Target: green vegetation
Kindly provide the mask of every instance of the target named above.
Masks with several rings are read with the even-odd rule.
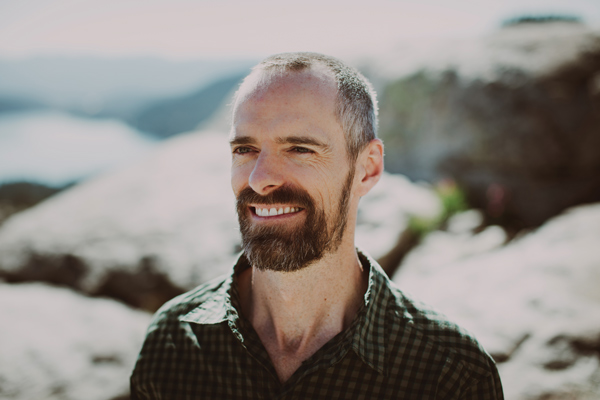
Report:
[[[409,221],[408,229],[419,238],[422,238],[432,231],[440,229],[444,227],[449,218],[453,215],[468,209],[466,198],[464,193],[454,181],[450,180],[445,180],[438,183],[434,189],[439,198],[442,205],[442,211],[435,217],[430,219],[416,216],[412,216]]]
[[[435,190],[439,197],[442,203],[442,212],[440,218],[444,222],[454,214],[467,210],[468,206],[464,192],[459,187],[453,180],[444,180],[436,185]]]

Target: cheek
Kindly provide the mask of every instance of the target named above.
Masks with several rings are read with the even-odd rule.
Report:
[[[231,186],[235,195],[237,196],[239,192],[245,188],[248,184],[248,179],[249,175],[248,168],[243,165],[232,165],[231,170]]]
[[[340,196],[340,189],[341,185],[338,177],[332,176],[324,179],[323,178],[317,181],[312,185],[311,190],[313,190],[313,197],[328,215],[336,212]]]

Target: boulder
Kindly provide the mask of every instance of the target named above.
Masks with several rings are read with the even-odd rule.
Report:
[[[574,205],[600,201],[600,34],[579,23],[548,22],[544,23],[525,23],[508,26],[483,39],[450,43],[419,70],[395,79],[384,88],[380,100],[380,134],[386,144],[386,167],[389,171],[432,182],[449,177],[456,181],[465,189],[471,204],[484,210],[489,220],[518,228],[538,226],[549,218]],[[397,65],[399,61],[383,60],[385,65]]]
[[[148,310],[155,310],[165,301],[181,292],[228,271],[240,248],[234,197],[231,190],[229,172],[230,152],[226,134],[217,132],[204,132],[179,136],[169,140],[149,158],[126,169],[97,178],[60,193],[30,209],[11,216],[0,228],[0,276],[10,282],[29,281],[43,281],[66,285],[88,294],[109,296]],[[386,174],[378,185],[362,201],[359,213],[358,243],[376,257],[383,255],[394,245],[398,236],[406,227],[408,216],[414,214],[430,219],[440,212],[440,204],[431,188],[413,184],[403,177]]]
[[[120,303],[106,299],[95,299],[83,296],[68,289],[52,287],[39,283],[8,285],[0,282],[0,318],[3,322],[0,331],[0,398],[19,400],[39,399],[56,400],[102,400],[127,399],[129,394],[129,377],[142,344],[146,328],[151,316],[144,312],[132,310]]]
[[[78,185],[6,220],[0,229],[0,271],[8,281],[45,281],[70,286],[85,293],[112,296],[139,307],[153,309],[183,290],[226,271],[238,250],[237,226],[228,175],[229,151],[225,135],[209,134],[203,135],[188,135],[169,141],[148,158],[127,168]]]
[[[552,219],[535,231],[516,239],[504,246],[499,244],[500,235],[488,229],[466,240],[463,233],[446,233],[428,238],[408,257],[392,279],[406,292],[435,307],[475,335],[498,363],[507,399],[591,399],[600,397],[600,253],[598,247],[600,232],[600,203],[571,209],[566,213]]]
[[[452,262],[467,259],[476,255],[487,253],[503,246],[508,239],[505,231],[500,226],[488,226],[478,232],[483,222],[483,216],[479,210],[469,210],[452,216],[447,223],[446,231],[439,230],[431,232],[424,237],[419,245],[408,253],[398,268],[403,270],[407,269],[424,273],[428,273],[436,268]]]

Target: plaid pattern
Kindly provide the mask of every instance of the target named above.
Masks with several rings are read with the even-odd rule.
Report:
[[[337,335],[302,364],[289,380],[281,384],[266,351],[250,323],[238,314],[239,300],[235,275],[249,266],[245,257],[240,257],[231,276],[207,283],[166,303],[156,314],[148,330],[146,339],[131,378],[131,399],[445,399],[504,399],[496,365],[473,337],[432,310],[406,296],[392,284],[375,260],[359,252],[360,261],[370,270],[368,287],[364,304],[350,327]]]

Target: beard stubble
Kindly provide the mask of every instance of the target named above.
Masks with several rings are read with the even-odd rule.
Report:
[[[323,208],[317,208],[314,199],[303,189],[297,187],[283,186],[264,196],[260,195],[248,186],[242,190],[237,197],[236,205],[244,252],[251,265],[262,270],[269,270],[281,272],[292,272],[302,269],[319,260],[327,253],[336,251],[341,243],[346,228],[351,189],[354,177],[354,169],[352,164],[341,191],[335,216],[328,221]],[[252,223],[248,204],[265,205],[278,204],[291,204],[304,208],[306,215],[305,220],[300,227],[257,225]]]

